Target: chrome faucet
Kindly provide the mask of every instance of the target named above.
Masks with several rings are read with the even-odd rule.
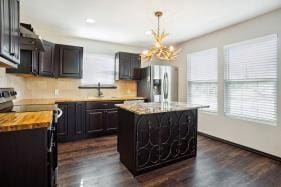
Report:
[[[102,94],[100,82],[98,82],[98,89],[97,87],[98,91],[98,97],[103,97],[103,92]]]

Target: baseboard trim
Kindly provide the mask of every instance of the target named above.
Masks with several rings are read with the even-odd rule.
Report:
[[[266,153],[249,147],[238,144],[224,139],[213,136],[205,133],[201,132],[198,131],[198,135],[200,135],[217,141],[231,145],[242,149],[245,150],[252,152],[265,157],[269,158],[273,160],[275,160],[279,162],[281,162],[281,158],[277,156]]]

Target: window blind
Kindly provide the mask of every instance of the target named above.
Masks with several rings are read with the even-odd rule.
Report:
[[[243,119],[257,121],[269,124],[276,124],[277,116],[277,64],[278,60],[277,51],[278,45],[277,43],[278,39],[276,34],[274,34],[252,40],[224,47],[225,53],[225,115],[234,117],[243,118]]]
[[[188,103],[193,104],[208,105],[211,107],[202,110],[213,112],[217,111],[217,74],[217,48],[212,48],[214,49],[210,49],[190,54],[188,54],[188,64],[187,68],[188,76]]]
[[[90,54],[86,56],[86,60],[83,64],[83,75],[82,84],[85,85],[95,85],[99,83],[99,82],[104,85],[104,84],[108,84],[110,85],[114,84],[114,56],[110,55]]]

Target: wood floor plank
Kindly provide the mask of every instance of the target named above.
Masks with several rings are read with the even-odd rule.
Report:
[[[115,186],[119,187],[142,186],[155,187],[153,186],[176,187],[206,187],[204,186],[213,187],[235,187],[239,186],[262,187],[281,187],[281,163],[241,149],[236,147],[213,140],[202,136],[198,136],[198,150],[197,157],[173,164],[173,165],[152,171],[136,177],[133,177],[126,167],[119,162],[119,155],[116,149],[117,140],[116,136],[108,136],[99,138],[85,140],[67,143],[59,144],[59,186],[64,187],[100,187],[108,187]]]

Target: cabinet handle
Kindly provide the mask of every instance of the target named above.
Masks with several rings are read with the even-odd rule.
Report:
[[[15,53],[10,53],[11,56],[15,56]]]

